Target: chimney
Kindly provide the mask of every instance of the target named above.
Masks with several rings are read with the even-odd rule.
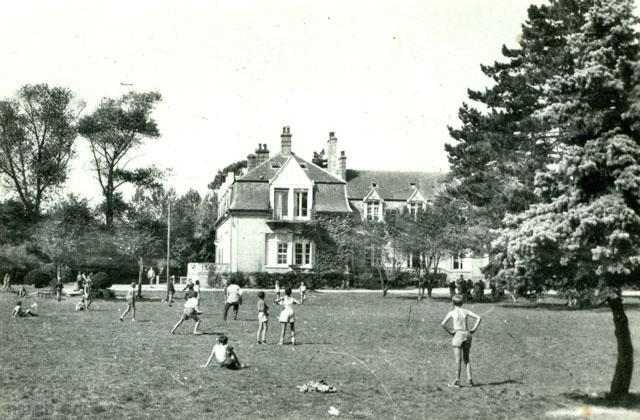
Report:
[[[262,162],[262,143],[259,143],[259,145],[257,149],[255,150],[256,162],[256,166],[260,165]]]
[[[290,128],[289,126],[285,126],[281,135],[281,153],[283,157],[289,157],[291,154],[291,139]]]
[[[262,155],[262,162],[265,162],[269,160],[269,153],[270,153],[267,147],[267,143],[263,144]]]
[[[341,176],[338,171],[337,146],[337,139],[334,132],[329,132],[329,138],[327,142],[327,171],[337,176]]]
[[[347,169],[346,162],[347,158],[345,154],[345,151],[341,151],[339,162],[340,175],[343,180],[346,181],[347,177]]]
[[[256,155],[254,154],[250,154],[248,155],[247,156],[247,172],[251,171],[253,169],[257,166],[257,162]]]

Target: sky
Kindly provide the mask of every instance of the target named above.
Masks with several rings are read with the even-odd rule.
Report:
[[[161,132],[160,139],[152,139],[134,153],[131,168],[152,164],[172,170],[166,182],[180,193],[192,188],[204,193],[217,170],[254,152],[259,143],[266,143],[273,154],[279,150],[282,126],[291,126],[293,152],[308,160],[325,145],[330,131],[336,132],[339,150],[345,150],[349,169],[448,171],[444,144],[451,141],[446,126],[458,125],[457,110],[465,99],[467,88],[482,88],[490,82],[479,68],[500,58],[501,45],[515,46],[530,2],[525,0],[315,1],[120,1],[96,2],[59,0],[10,2],[5,4],[0,19],[0,98],[10,97],[25,83],[43,83],[68,87],[86,103],[85,114],[93,111],[103,97],[117,97],[129,91],[158,90],[164,98],[153,113]],[[77,138],[76,156],[65,190],[95,199],[100,196],[85,139]]]

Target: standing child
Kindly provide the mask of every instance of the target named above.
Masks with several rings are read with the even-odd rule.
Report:
[[[185,295],[186,301],[184,305],[183,315],[173,328],[170,334],[175,334],[175,331],[185,320],[192,319],[196,322],[193,332],[194,335],[200,335],[203,333],[198,330],[200,323],[199,314],[196,310],[197,304],[197,295],[193,288],[193,283]]]
[[[265,294],[262,290],[258,294],[257,310],[258,312],[258,323],[259,325],[257,333],[257,344],[266,344],[266,337],[268,329],[268,307],[264,300]]]
[[[174,283],[175,281],[175,277],[171,276],[167,284],[167,297],[166,299],[168,303],[168,306],[172,306],[173,298],[173,297],[175,293],[175,287]]]
[[[61,301],[62,294],[63,288],[63,284],[59,275],[58,274],[57,280],[55,285],[56,297],[59,302]]]
[[[88,311],[90,306],[92,302],[92,298],[91,293],[93,286],[92,279],[93,273],[90,273],[85,282],[84,283],[84,295],[86,306],[86,310]]]
[[[280,288],[278,280],[276,280],[274,289],[275,289],[276,300],[280,298]]]
[[[292,291],[290,287],[285,288],[285,296],[276,300],[274,303],[282,305],[283,309],[279,317],[279,321],[282,327],[281,331],[281,335],[279,343],[281,345],[283,345],[286,328],[287,324],[290,324],[291,334],[291,344],[295,346],[295,316],[293,308],[293,304],[301,304],[291,296]]]
[[[301,282],[299,289],[300,293],[300,298],[301,304],[304,304],[304,302],[306,298],[306,287],[304,283],[305,282]]]
[[[466,372],[469,386],[473,386],[470,359],[470,352],[472,336],[480,325],[481,320],[480,316],[468,310],[462,308],[464,299],[461,295],[456,295],[452,298],[453,308],[445,317],[441,325],[449,334],[453,336],[452,344],[456,366],[456,379],[448,386],[458,388],[460,384],[461,364],[463,360],[466,365]],[[470,329],[468,327],[468,318],[476,318],[474,326]],[[451,320],[453,328],[449,328],[447,324]]]
[[[201,313],[200,307],[201,291],[199,279],[195,281],[194,290],[197,295],[196,297],[197,301],[196,312]]]
[[[240,363],[232,347],[228,345],[228,341],[227,337],[223,335],[218,338],[218,343],[214,345],[211,354],[208,359],[205,365],[201,366],[207,368],[214,357],[221,367],[226,367],[227,369],[236,370],[240,369],[243,367]]]
[[[17,301],[16,305],[13,310],[12,315],[14,318],[19,317],[24,317],[28,315],[31,316],[37,316],[37,314],[33,311],[31,309],[27,309],[26,311],[22,309],[22,303],[21,301]]]
[[[135,287],[136,289],[136,283],[132,282],[129,289],[128,289],[126,298],[127,300],[127,307],[120,317],[120,321],[123,321],[126,314],[131,310],[132,312],[132,317],[131,321],[135,323],[135,310],[136,292]]]

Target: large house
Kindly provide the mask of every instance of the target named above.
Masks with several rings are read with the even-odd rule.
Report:
[[[327,169],[322,168],[292,153],[292,137],[289,127],[284,127],[281,136],[281,151],[271,157],[266,144],[260,144],[254,154],[248,154],[246,171],[237,177],[230,171],[218,193],[218,218],[216,224],[216,262],[231,272],[288,271],[292,269],[314,270],[316,247],[312,240],[299,235],[296,225],[310,221],[322,214],[334,214],[351,215],[357,224],[370,220],[383,221],[385,210],[407,208],[408,212],[414,213],[427,206],[442,185],[444,174],[423,172],[348,170],[345,152],[337,153],[337,139],[332,131],[326,145]],[[487,259],[462,255],[442,260],[439,269],[450,277],[481,278],[480,268],[487,263]],[[381,260],[380,250],[365,249],[359,266],[373,266]],[[402,264],[408,268],[417,263],[415,258],[408,254]]]

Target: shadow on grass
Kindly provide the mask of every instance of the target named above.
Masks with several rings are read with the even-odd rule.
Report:
[[[636,409],[640,408],[640,394],[632,393],[625,397],[616,399],[610,398],[605,393],[592,395],[576,392],[570,392],[562,394],[566,398],[581,402],[586,405],[594,406],[617,407],[632,409]]]
[[[584,307],[579,308],[575,307],[569,307],[565,304],[561,303],[539,302],[510,302],[498,305],[503,308],[528,309],[536,309],[552,311],[565,311],[569,312],[582,311],[609,312],[610,310],[608,306],[604,304],[598,306]],[[625,310],[636,311],[640,310],[640,302],[636,301],[629,302],[625,297],[624,306]]]
[[[508,380],[496,381],[492,382],[480,383],[476,382],[473,387],[499,386],[501,385],[512,384],[520,384],[520,385],[524,384],[523,382],[518,380],[512,379],[506,379]]]

